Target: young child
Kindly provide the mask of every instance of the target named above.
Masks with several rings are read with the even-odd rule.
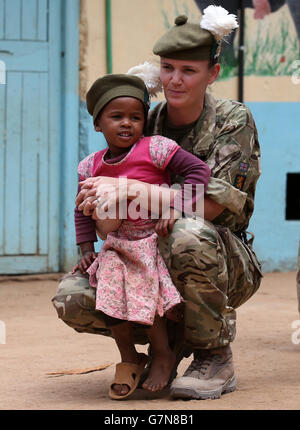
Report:
[[[115,378],[110,389],[110,397],[114,399],[123,399],[129,396],[135,389],[148,358],[145,354],[137,353],[132,338],[133,323],[143,324],[146,328],[152,351],[152,363],[148,377],[143,384],[143,388],[156,392],[166,386],[175,362],[175,355],[169,346],[165,322],[165,317],[174,318],[176,308],[183,300],[173,283],[166,266],[158,250],[155,228],[158,220],[151,219],[130,219],[100,220],[94,221],[91,216],[85,216],[76,207],[75,212],[76,238],[82,253],[82,258],[74,269],[89,274],[90,285],[96,288],[96,309],[103,312],[107,326],[110,328],[120,352],[122,362],[117,364]],[[95,130],[104,134],[109,148],[91,154],[81,161],[78,168],[80,181],[93,177],[103,176],[116,178],[125,177],[151,184],[170,184],[170,174],[175,173],[185,177],[185,183],[207,185],[210,177],[210,171],[207,165],[196,157],[181,149],[174,141],[160,136],[144,137],[143,133],[150,104],[150,97],[144,81],[138,76],[128,75],[107,75],[95,81],[87,94],[87,109],[93,117]],[[106,238],[98,255],[94,253],[95,230],[101,237]]]

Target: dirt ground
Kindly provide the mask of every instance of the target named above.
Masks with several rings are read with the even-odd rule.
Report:
[[[108,399],[108,388],[114,373],[114,364],[102,371],[79,375],[67,375],[56,377],[47,376],[48,372],[91,367],[120,361],[119,355],[112,339],[90,334],[79,334],[59,320],[50,301],[56,290],[58,275],[47,275],[0,278],[0,320],[4,322],[6,327],[6,344],[0,344],[0,410],[7,410],[139,410],[251,410],[300,409],[299,395],[300,387],[300,337],[292,323],[300,318],[297,307],[295,272],[265,274],[260,291],[237,311],[237,335],[232,347],[238,382],[236,392],[224,395],[219,400],[191,401],[172,400],[167,389],[157,394],[152,394],[138,389],[130,399],[119,402]],[[179,374],[183,373],[190,359],[184,359],[179,367]],[[144,351],[146,347],[140,346],[139,350]]]

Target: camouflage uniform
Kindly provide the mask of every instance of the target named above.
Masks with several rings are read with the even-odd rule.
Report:
[[[161,253],[165,260],[175,284],[185,299],[185,342],[194,349],[213,348],[228,345],[235,337],[235,309],[252,296],[259,287],[262,274],[260,265],[252,248],[252,238],[248,243],[245,232],[254,208],[254,196],[256,183],[260,173],[260,152],[255,124],[248,108],[240,103],[227,100],[215,100],[211,95],[206,94],[203,113],[192,130],[179,143],[181,147],[199,157],[209,165],[212,175],[206,194],[212,199],[227,208],[212,223],[199,221],[196,217],[179,219],[168,238],[160,238],[159,243]],[[78,276],[77,280],[65,279],[53,301],[59,316],[76,330],[111,335],[105,326],[100,313],[94,310],[94,292],[89,288],[87,279]],[[163,134],[163,126],[166,115],[166,101],[157,105],[149,114],[148,127],[149,134]],[[147,339],[142,331],[136,328],[135,339],[137,343],[146,343]],[[175,177],[172,182],[180,182],[181,178]]]
[[[184,218],[177,221],[172,232],[167,239],[159,239],[160,250],[169,268],[173,281],[185,299],[185,341],[195,349],[205,348],[209,349],[227,345],[235,337],[235,309],[251,297],[258,288],[262,276],[261,267],[252,248],[252,239],[247,242],[245,232],[254,208],[254,198],[256,182],[260,174],[260,151],[255,124],[249,109],[243,104],[227,100],[215,100],[211,95],[206,94],[204,111],[192,131],[179,142],[180,146],[203,160],[210,166],[212,176],[205,195],[227,208],[212,222],[199,223],[198,219]],[[162,134],[164,121],[166,116],[166,101],[156,106],[150,113],[148,124],[149,134]],[[173,182],[180,182],[180,178],[173,178]]]

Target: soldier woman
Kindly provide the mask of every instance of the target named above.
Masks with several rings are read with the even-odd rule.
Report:
[[[177,17],[174,26],[163,35],[154,46],[154,53],[160,57],[160,75],[164,90],[166,101],[158,104],[148,115],[148,135],[159,134],[175,140],[180,146],[206,162],[212,171],[204,202],[204,223],[196,217],[187,217],[177,220],[172,230],[161,234],[159,246],[173,280],[185,300],[184,341],[177,339],[182,327],[178,327],[170,333],[170,341],[175,339],[174,347],[178,355],[178,362],[188,351],[193,352],[194,358],[184,375],[173,380],[170,394],[175,398],[197,399],[218,398],[224,393],[235,390],[236,382],[230,345],[235,336],[236,309],[253,295],[259,287],[262,274],[259,263],[252,248],[253,237],[248,241],[246,230],[254,208],[254,198],[256,183],[260,173],[260,152],[256,128],[250,109],[243,104],[229,100],[215,100],[207,91],[207,87],[217,79],[220,69],[218,61],[225,26],[219,14],[220,9],[211,6],[201,23],[189,23],[186,16]],[[74,304],[85,288],[74,289],[75,280],[60,285],[60,293],[55,298],[57,302],[65,302],[65,312],[60,318],[81,331],[86,330],[80,323],[80,312],[75,311]],[[96,178],[94,182],[83,188],[77,199],[77,203],[85,215],[90,215],[90,202],[94,199],[98,183]],[[65,298],[69,291],[77,291],[77,298],[66,303]],[[89,321],[97,327],[94,314]],[[68,307],[73,312],[68,321]],[[180,178],[174,177],[172,182],[180,182]],[[178,345],[185,347],[179,351]],[[83,281],[78,278],[77,285]],[[61,303],[56,308],[61,309]]]

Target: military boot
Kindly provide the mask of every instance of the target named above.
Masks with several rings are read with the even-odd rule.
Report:
[[[236,387],[236,378],[234,374],[234,370],[231,349],[229,345],[228,346],[207,350],[199,350],[194,352],[194,359],[182,377],[176,378],[171,385],[171,397],[175,398],[196,399],[217,399],[223,394],[234,391]]]

